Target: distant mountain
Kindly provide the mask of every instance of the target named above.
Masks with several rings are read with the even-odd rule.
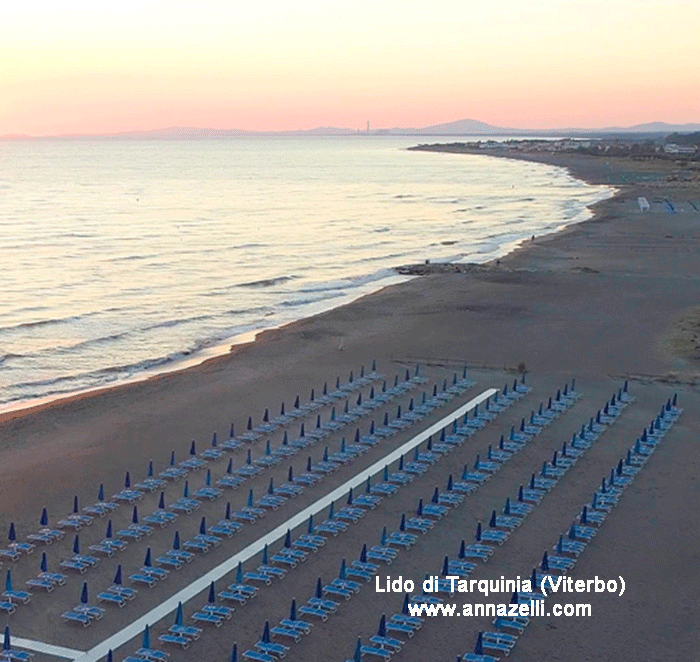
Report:
[[[565,137],[573,135],[582,136],[608,136],[634,134],[652,134],[687,133],[700,131],[700,123],[670,124],[663,122],[653,122],[626,127],[543,129],[524,129],[495,126],[482,121],[471,119],[462,119],[421,128],[404,128],[374,129],[368,132],[339,127],[318,127],[313,129],[272,132],[252,131],[236,129],[220,129],[189,127],[171,127],[153,130],[124,132],[105,134],[77,134],[49,136],[53,138],[88,139],[168,139],[172,140],[191,139],[208,139],[263,136],[340,136],[363,135],[426,136],[540,136]],[[0,140],[27,139],[31,137],[19,135],[0,136]]]
[[[456,121],[434,125],[423,128],[396,128],[390,129],[385,132],[395,135],[511,135],[515,134],[520,135],[529,132],[526,130],[495,126],[478,120],[470,119],[462,119]]]

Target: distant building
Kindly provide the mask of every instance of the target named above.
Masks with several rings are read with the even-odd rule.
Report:
[[[666,154],[684,154],[689,155],[693,154],[697,151],[697,147],[693,146],[681,146],[674,143],[671,143],[664,145],[663,149]]]

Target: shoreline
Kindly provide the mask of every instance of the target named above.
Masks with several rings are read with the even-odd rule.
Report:
[[[113,389],[120,389],[144,382],[164,378],[174,373],[195,369],[205,364],[231,357],[241,346],[261,342],[267,335],[333,310],[342,308],[364,298],[381,292],[387,288],[400,287],[406,280],[395,283],[389,283],[379,288],[347,295],[344,303],[314,312],[294,320],[276,325],[245,331],[204,350],[158,367],[150,368],[114,382],[78,390],[0,404],[0,423],[47,409],[105,393]],[[434,262],[433,265],[457,265],[445,270],[460,273],[476,268],[487,267],[506,259],[510,255],[522,249],[529,240],[525,238],[507,244],[510,248],[502,256],[481,262]],[[382,280],[426,275],[415,265],[402,265],[394,267],[388,267],[395,275]],[[586,207],[591,213],[591,217],[583,220],[576,220],[540,236],[548,236],[563,232],[568,228],[588,221],[595,217],[594,206],[615,196],[617,192],[613,191],[611,195]],[[568,166],[540,161],[543,165],[552,165],[565,169],[572,178],[594,185],[599,184],[571,172]],[[436,273],[432,269],[428,273]]]

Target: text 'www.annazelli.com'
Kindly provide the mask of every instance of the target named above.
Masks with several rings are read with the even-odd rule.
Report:
[[[453,603],[409,603],[408,607],[410,616],[417,617],[435,617],[439,616],[456,617],[492,617],[515,618],[546,617],[591,617],[591,605],[582,603],[570,603],[546,605],[543,599],[531,600],[527,603],[499,603],[469,603],[461,605]]]

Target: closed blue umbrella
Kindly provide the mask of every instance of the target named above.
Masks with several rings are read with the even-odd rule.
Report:
[[[215,585],[213,580],[210,584],[208,596],[208,603],[213,604],[216,602]]]
[[[226,472],[229,476],[230,475],[233,473],[233,460],[234,459],[230,458],[228,463]]]
[[[9,529],[8,538],[10,542],[15,542],[16,540],[16,534],[14,522],[11,522],[10,525]]]
[[[362,646],[361,639],[362,638],[358,637],[356,645],[355,652],[353,656],[353,662],[362,662],[362,654],[361,650]]]
[[[230,659],[230,662],[238,662],[238,658],[237,645],[238,644],[234,643]]]
[[[207,517],[203,516],[200,523],[199,532],[202,535],[206,535],[207,533],[206,518]]]
[[[44,507],[42,511],[42,514],[40,520],[40,524],[43,526],[47,526],[49,521],[48,515],[46,507]]]
[[[182,602],[178,602],[178,605],[176,613],[175,621],[175,625],[179,625],[179,626],[183,625],[183,611]]]
[[[478,522],[476,531],[475,538],[477,542],[480,542],[482,538],[482,531],[481,522]]]
[[[79,535],[77,534],[76,533],[73,545],[73,550],[74,554],[80,554],[80,544]]]
[[[360,557],[359,559],[361,563],[366,563],[367,561],[367,547],[366,542],[363,546],[361,550]]]
[[[147,567],[152,567],[152,556],[151,549],[150,545],[147,549],[145,557],[144,564]]]
[[[190,450],[189,452],[191,456],[195,456],[196,454],[196,445],[194,440],[192,440],[191,443]]]
[[[475,655],[482,655],[484,654],[483,649],[483,632],[479,631],[476,642],[474,650]]]
[[[231,503],[229,502],[227,502],[225,513],[225,518],[226,520],[230,520],[231,518]]]
[[[236,582],[240,584],[241,582],[242,584],[243,576],[242,567],[242,563],[239,561],[237,568],[236,575]]]
[[[548,554],[546,550],[543,555],[540,567],[543,572],[548,572],[549,570],[548,558]]]
[[[142,640],[142,647],[146,649],[150,649],[151,647],[150,634],[150,629],[148,624],[147,624],[144,629]]]
[[[308,524],[307,530],[309,534],[314,534],[314,529],[315,531],[314,524],[313,515],[310,515],[309,519]]]
[[[292,546],[291,534],[291,530],[287,528],[287,530],[284,541],[284,546],[285,548],[290,549]],[[312,526],[312,524],[309,525]]]
[[[104,485],[101,483],[98,490],[98,501],[103,503],[104,499]]]
[[[9,625],[8,624],[5,628],[4,632],[3,645],[3,650],[11,650],[11,646],[10,631]]]
[[[122,585],[122,565],[118,564],[113,583],[116,585]]]
[[[344,557],[343,557],[341,561],[341,564],[339,574],[339,579],[344,580],[346,579],[346,561]]]
[[[161,510],[165,510],[165,496],[163,491],[161,491],[158,504],[158,508]]]
[[[109,539],[113,537],[113,529],[112,520],[110,519],[109,518],[106,530],[106,535],[105,537]]]
[[[267,490],[269,495],[274,495],[275,490],[274,489],[274,484],[273,479],[271,476],[268,488],[268,490]]]
[[[147,477],[153,477],[154,475],[154,467],[153,462],[151,459],[148,464]]]
[[[107,662],[113,662],[113,653],[112,649],[109,649],[107,657]]]
[[[11,573],[11,569],[8,569],[6,574],[5,589],[7,591],[12,591],[13,589]]]
[[[295,621],[297,620],[297,614],[296,601],[297,600],[293,599],[291,604],[290,611],[290,620]]]
[[[179,550],[180,548],[180,536],[179,531],[176,531],[174,536],[173,547],[174,550]]]
[[[322,581],[320,577],[317,580],[315,592],[315,596],[318,598],[323,598]]]
[[[406,530],[406,517],[404,512],[401,517],[399,529],[400,531],[405,532]]]
[[[213,434],[212,441],[211,443],[212,447],[217,447],[218,443],[217,434],[215,431]]]
[[[385,525],[382,530],[381,538],[380,539],[380,543],[382,546],[386,546],[387,536],[387,528]]]
[[[381,637],[386,637],[387,635],[386,622],[386,616],[387,615],[383,614],[382,615],[379,623],[377,635]]]
[[[449,573],[449,561],[448,556],[445,556],[444,559],[442,571],[442,576],[446,576],[451,573]]]
[[[47,572],[48,570],[48,566],[46,552],[42,552],[42,560],[41,558],[40,568],[42,572]]]
[[[170,466],[175,466],[176,461],[175,456],[175,451],[173,450],[171,451],[170,462]]]
[[[212,479],[211,475],[211,471],[212,470],[208,469],[206,474],[205,481],[205,485],[207,486],[211,486]]]
[[[124,484],[125,488],[130,488],[131,486],[130,472],[128,470],[125,475],[125,479]]]
[[[261,641],[265,643],[269,643],[270,641],[270,630],[269,621],[265,621],[265,623],[261,639]]]
[[[189,484],[188,480],[186,480],[184,486],[183,493],[183,497],[185,498],[189,498]]]
[[[88,587],[87,582],[84,582],[82,588],[80,599],[81,604],[87,604],[89,600],[88,595]]]
[[[248,497],[247,504],[248,507],[252,507],[254,504],[254,499],[253,490],[252,487],[249,491]]]
[[[350,490],[348,494],[347,503],[347,505],[352,505],[353,503],[353,488],[350,488]]]
[[[407,592],[404,597],[404,599],[402,607],[402,613],[405,615],[409,615],[409,597]]]
[[[138,510],[137,506],[133,506],[132,515],[132,523],[137,524],[139,523]]]
[[[458,556],[459,559],[464,559],[466,555],[466,544],[464,538],[461,542],[459,551]]]
[[[77,514],[79,511],[79,507],[78,496],[76,495],[74,496],[73,507],[73,514]]]

